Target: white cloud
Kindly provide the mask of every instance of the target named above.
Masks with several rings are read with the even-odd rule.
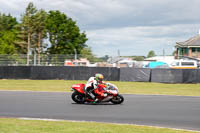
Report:
[[[196,35],[198,33],[196,29],[200,27],[200,23],[199,25],[181,25],[164,26],[160,26],[154,27],[156,26],[142,27],[127,27],[115,29],[115,28],[111,29],[91,30],[87,32],[89,38],[88,45],[92,47],[94,52],[98,54],[96,55],[101,55],[103,50],[104,51],[109,51],[105,54],[112,55],[117,55],[117,51],[120,50],[122,55],[145,55],[151,50],[155,50],[156,54],[161,55],[163,51],[163,49],[165,49],[165,53],[169,55],[173,52],[176,42],[180,41],[184,41],[191,37]],[[114,51],[111,54],[110,51]]]
[[[44,8],[46,11],[53,10],[59,10],[65,13],[74,20],[76,20],[82,31],[86,31],[89,40],[87,44],[92,47],[93,52],[97,55],[101,55],[102,56],[106,54],[111,55],[117,55],[117,51],[119,48],[122,55],[146,55],[149,50],[154,50],[158,54],[162,54],[162,49],[166,49],[166,54],[171,54],[173,50],[173,47],[177,41],[183,41],[197,34],[200,27],[200,18],[199,14],[200,10],[199,6],[200,2],[199,0],[159,0],[133,0],[135,1],[127,0],[55,0],[33,0],[32,1],[38,9]],[[19,18],[21,14],[23,14],[27,5],[31,0],[0,0],[0,12],[9,13]]]

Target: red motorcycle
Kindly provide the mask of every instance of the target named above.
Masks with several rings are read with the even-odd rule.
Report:
[[[114,104],[121,104],[124,100],[123,96],[118,93],[118,88],[114,85],[109,83],[109,85],[107,85],[101,84],[97,86],[99,87],[91,92],[92,93],[97,97],[99,101],[98,101],[99,103],[106,102],[110,102]],[[91,95],[88,95],[85,89],[85,84],[74,84],[76,85],[72,85],[72,89],[73,93],[72,93],[71,97],[73,101],[79,104],[90,103],[90,102],[94,102],[94,100],[89,96]],[[98,94],[94,92],[96,91],[100,91],[99,90],[105,95],[101,96],[103,95],[96,95]]]

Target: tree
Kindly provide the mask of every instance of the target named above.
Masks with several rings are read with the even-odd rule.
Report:
[[[51,45],[48,49],[48,53],[53,54],[74,54],[74,51],[76,48],[77,54],[80,54],[81,50],[86,46],[85,42],[88,40],[85,33],[81,33],[79,27],[75,24],[77,23],[70,18],[69,18],[63,13],[62,13],[59,11],[49,11],[46,22],[46,26],[49,39]]]
[[[6,32],[1,32],[0,43],[0,54],[13,54],[17,53],[17,49],[15,47],[14,42],[16,39],[16,33],[15,33],[12,31],[4,31]]]
[[[29,65],[29,57],[31,45],[31,38],[33,34],[35,31],[34,32],[35,28],[34,30],[35,26],[34,28],[35,24],[35,16],[37,12],[36,6],[35,8],[33,4],[31,1],[28,5],[28,7],[26,9],[25,13],[22,17],[21,21],[22,21],[21,27],[22,32],[26,32],[27,34],[27,46],[28,44],[27,49],[27,65]]]
[[[59,11],[50,11],[47,13],[43,10],[38,11],[32,2],[30,2],[27,7],[24,14],[20,17],[21,22],[19,24],[16,19],[10,15],[0,14],[0,49],[1,53],[5,53],[10,54],[16,53],[27,54],[27,65],[29,65],[29,54],[31,54],[31,50],[35,52],[39,55],[38,58],[38,63],[40,63],[40,54],[45,52],[51,54],[74,54],[76,50],[76,54],[85,53],[82,51],[86,51],[87,55],[92,61],[97,59],[92,53],[91,49],[87,47],[86,43],[87,39],[85,32],[81,32],[75,21],[68,17],[63,13]],[[46,44],[45,46],[44,39],[48,38],[50,43],[48,49]]]
[[[5,14],[1,14],[0,12],[0,31],[11,30],[13,29],[16,24],[18,24],[17,20],[15,20],[17,19],[13,17],[9,14],[7,15]]]
[[[93,55],[90,47],[86,47],[82,49],[80,54],[81,54],[82,59],[83,58],[87,58],[90,62],[97,62],[101,60],[101,59],[96,58],[95,55]]]
[[[46,36],[46,31],[45,22],[47,15],[47,13],[43,10],[41,10],[37,12],[35,16],[36,21],[35,23],[36,37],[37,43],[36,50],[38,54],[38,64],[40,64],[40,54],[45,46],[46,45],[41,45],[43,44],[42,42],[43,40]]]
[[[27,33],[23,28],[22,24],[18,24],[17,26],[16,24],[17,34],[17,40],[15,41],[16,47],[18,50],[20,54],[27,54],[28,39],[27,38],[28,34]]]
[[[143,56],[137,56],[133,58],[135,59],[133,60],[139,61],[143,61],[145,57]]]
[[[156,56],[155,52],[153,50],[149,51],[149,52],[147,56],[148,58]]]
[[[100,59],[105,62],[108,62],[106,61],[110,58],[108,57],[110,56],[106,55],[100,58]]]
[[[17,38],[16,37],[17,33],[16,35],[16,29],[14,28],[17,24],[16,18],[12,17],[9,13],[9,15],[1,14],[0,12],[0,54],[14,54],[18,52],[15,46],[15,45],[14,41],[15,42]]]
[[[176,50],[174,51],[173,51],[172,55],[175,56],[176,56],[177,52]]]

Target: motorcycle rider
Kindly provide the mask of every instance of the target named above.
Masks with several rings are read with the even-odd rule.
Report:
[[[98,100],[94,94],[93,93],[92,94],[93,90],[97,89],[99,84],[105,84],[104,80],[103,82],[104,76],[101,74],[97,73],[96,75],[95,73],[95,77],[90,77],[86,84],[86,89],[85,89],[87,94],[91,96],[91,97],[94,101],[94,103],[98,102]],[[101,96],[105,96],[107,94],[101,93],[97,93],[101,95]],[[95,94],[95,91],[94,92]]]

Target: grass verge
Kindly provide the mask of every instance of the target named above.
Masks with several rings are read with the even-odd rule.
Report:
[[[166,95],[173,95],[192,96],[200,96],[200,84],[167,84],[161,83],[141,82],[129,82],[109,81],[112,83],[118,86],[120,93],[137,94],[147,94]],[[86,83],[86,81],[68,80],[0,80],[0,90],[17,90],[36,91],[47,91],[58,92],[56,91],[63,92],[69,92],[73,84],[82,83]]]
[[[176,130],[165,128],[160,128],[144,126],[128,125],[111,124],[105,123],[85,122],[80,122],[60,121],[51,121],[31,120],[25,120],[10,118],[0,118],[0,132],[3,133],[195,133],[191,131],[177,130]]]

